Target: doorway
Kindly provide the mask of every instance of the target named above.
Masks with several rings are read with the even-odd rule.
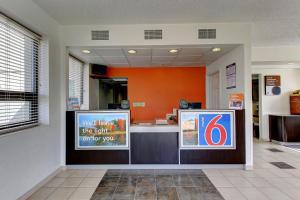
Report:
[[[259,139],[260,137],[259,124],[260,118],[259,105],[259,93],[260,95],[259,86],[259,74],[252,74],[252,97],[253,115],[253,135],[254,137]]]
[[[121,108],[121,104],[122,100],[128,100],[128,82],[127,78],[102,78],[104,79],[99,79],[99,109],[117,109]]]
[[[219,71],[216,72],[210,75],[209,79],[210,81],[210,98],[210,108],[213,109],[219,109],[220,107],[220,101],[219,103],[220,95],[220,84]]]

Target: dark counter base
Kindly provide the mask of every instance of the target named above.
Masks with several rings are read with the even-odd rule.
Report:
[[[134,164],[178,164],[179,161],[178,156],[178,133],[131,133],[131,163]]]
[[[270,140],[275,140],[281,142],[300,142],[300,131],[299,133],[300,127],[300,116],[296,116],[290,115],[292,116],[286,116],[270,115],[269,118],[269,132]]]
[[[93,164],[129,164],[129,150],[75,150],[75,112],[71,111],[67,111],[66,116],[66,164],[68,165]]]

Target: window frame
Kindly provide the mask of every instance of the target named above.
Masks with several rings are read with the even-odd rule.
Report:
[[[85,62],[73,55],[74,54],[69,53],[68,56],[68,87],[67,104],[67,110],[70,111],[81,110],[83,105],[84,105],[84,74]],[[69,91],[70,87],[70,77],[69,79],[70,73],[70,58],[75,60],[81,63],[81,68],[82,66],[80,77],[81,79],[80,84],[81,84],[80,89],[80,108],[78,109],[70,109],[69,104],[70,95]]]
[[[16,31],[21,34],[25,37],[28,37],[32,39],[32,62],[31,66],[33,82],[32,91],[26,91],[0,90],[0,102],[29,102],[29,113],[28,111],[29,120],[22,120],[12,123],[6,123],[0,126],[0,136],[10,133],[23,130],[34,127],[39,125],[39,76],[40,60],[41,54],[40,56],[41,40],[41,35],[40,35],[23,25],[17,21],[0,12],[0,16],[7,22],[8,30],[12,30]],[[25,51],[20,53],[27,53]]]

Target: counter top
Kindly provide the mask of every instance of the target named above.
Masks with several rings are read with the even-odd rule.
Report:
[[[153,133],[153,132],[157,133],[166,132],[179,132],[180,130],[179,126],[178,124],[166,125],[144,125],[132,124],[130,127],[130,132],[141,133],[149,132]]]
[[[288,114],[268,114],[271,116],[276,116],[289,117],[300,117],[300,115]]]

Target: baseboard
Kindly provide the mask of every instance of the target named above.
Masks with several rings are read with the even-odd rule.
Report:
[[[16,200],[24,200],[28,199],[31,195],[37,191],[44,185],[53,178],[59,173],[66,168],[64,167],[60,167],[57,169],[48,176],[41,181],[37,184],[31,189],[23,195]]]
[[[243,169],[243,164],[189,164],[191,165],[185,164],[180,164],[182,165],[174,164],[175,165],[169,164],[133,164],[129,165],[66,165],[67,169],[104,169],[102,170],[110,169]]]
[[[280,145],[292,145],[290,146],[295,145],[300,145],[300,142],[284,142],[273,140],[272,139],[272,143],[274,143]]]
[[[253,170],[253,168],[254,170],[253,165],[244,165],[244,170]]]

